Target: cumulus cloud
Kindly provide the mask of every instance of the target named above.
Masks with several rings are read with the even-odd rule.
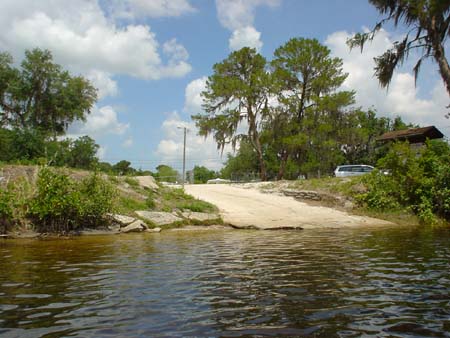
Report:
[[[100,100],[108,96],[116,96],[118,92],[118,87],[117,82],[113,80],[111,74],[104,72],[96,70],[92,70],[87,73],[86,77],[98,90],[98,99]]]
[[[155,34],[148,25],[133,25],[120,26],[110,19],[96,1],[90,0],[68,1],[42,0],[3,0],[0,4],[0,49],[9,51],[17,58],[23,57],[23,50],[36,47],[45,48],[52,51],[56,61],[73,71],[92,77],[103,95],[113,94],[117,92],[117,87],[111,77],[115,75],[127,75],[144,79],[156,80],[165,77],[180,77],[191,71],[191,66],[187,63],[188,53],[175,39],[163,44],[163,53],[160,52],[160,46]],[[155,16],[161,16],[173,6],[176,7],[176,1],[158,1],[146,2],[137,0],[128,2],[140,7],[139,3],[155,10]],[[163,8],[159,13],[155,8]],[[180,4],[188,2],[179,1]]]
[[[221,168],[224,160],[217,148],[216,144],[211,137],[205,138],[197,135],[198,131],[194,122],[183,121],[177,112],[172,112],[164,122],[161,127],[164,136],[157,146],[156,155],[160,158],[160,162],[169,165],[180,171],[182,167],[183,141],[183,132],[182,128],[188,128],[186,140],[186,167],[188,171],[196,165],[201,165],[213,170],[217,170]],[[224,154],[232,150],[226,147]]]
[[[448,126],[448,121],[444,116],[446,112],[445,108],[448,104],[448,96],[440,78],[436,77],[434,84],[429,88],[415,87],[413,75],[407,70],[402,69],[395,72],[388,90],[381,88],[377,80],[374,76],[374,57],[381,55],[386,49],[390,47],[395,39],[386,30],[381,30],[372,43],[367,43],[362,54],[359,49],[350,51],[345,41],[354,34],[343,31],[336,32],[328,36],[325,42],[331,50],[334,55],[343,59],[343,70],[349,74],[343,85],[344,89],[356,89],[356,104],[366,108],[375,108],[381,115],[391,117],[399,116],[407,122],[423,125],[435,125],[442,128]]]
[[[118,119],[117,112],[110,106],[99,107],[95,106],[91,114],[87,118],[85,123],[77,122],[70,126],[68,131],[68,135],[75,137],[82,135],[88,135],[95,138],[96,137],[108,134],[123,135],[129,128],[129,124],[121,122]]]
[[[259,51],[262,47],[261,34],[253,27],[254,19],[254,14],[256,7],[265,5],[273,7],[279,5],[280,0],[216,0],[216,5],[218,17],[221,24],[233,33],[229,41],[229,48],[232,50],[236,50],[246,46],[255,48]]]
[[[186,0],[150,0],[152,1],[144,0],[113,0],[109,9],[113,16],[126,19],[133,19],[145,17],[155,18],[160,17],[177,17],[186,14],[191,13],[195,11],[194,7]]]
[[[133,145],[133,141],[132,137],[130,137],[126,139],[122,144],[123,147],[125,148],[129,148]]]
[[[253,26],[247,26],[233,31],[232,35],[229,41],[229,46],[231,50],[238,50],[244,47],[249,47],[254,48],[259,51],[262,47],[262,43],[260,39],[261,33],[257,31]]]
[[[207,77],[206,76],[199,78],[192,81],[186,86],[185,93],[185,98],[184,111],[191,114],[198,114],[202,112],[203,99],[200,93],[206,89],[206,85]]]

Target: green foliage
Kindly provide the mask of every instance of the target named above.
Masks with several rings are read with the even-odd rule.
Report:
[[[139,183],[136,178],[130,177],[125,177],[124,181],[134,189],[138,189],[139,187]]]
[[[104,180],[95,173],[91,176],[84,179],[79,183],[70,178],[67,174],[48,168],[42,168],[39,173],[37,183],[37,192],[30,202],[30,208],[29,215],[37,229],[42,232],[55,232],[62,233],[72,231],[84,227],[95,227],[104,224],[106,213],[112,211],[114,190],[109,183]]]
[[[67,161],[65,164],[70,167],[74,168],[91,169],[96,166],[98,160],[96,156],[99,146],[93,139],[88,136],[83,136],[69,143],[69,152]]]
[[[131,162],[124,160],[119,161],[119,162],[112,166],[113,170],[119,175],[126,175],[133,174],[135,170],[131,166]]]
[[[259,169],[257,155],[255,151],[252,147],[247,141],[243,140],[240,145],[238,152],[234,156],[230,154],[227,155],[227,160],[224,167],[221,170],[221,177],[223,178],[235,180],[238,178],[243,177],[247,175],[252,172],[259,172]]]
[[[395,143],[386,156],[379,161],[379,167],[390,169],[390,175],[384,175],[376,171],[364,177],[364,182],[368,188],[368,192],[360,195],[358,200],[369,208],[382,211],[405,208],[415,212],[423,223],[435,223],[438,216],[450,221],[450,176],[448,168],[450,167],[450,146],[442,141],[428,142],[426,147],[419,150],[413,148],[407,143]]]
[[[177,182],[179,174],[176,170],[171,167],[167,165],[162,164],[157,167],[157,171],[155,175],[155,178],[159,181],[173,183]]]
[[[203,166],[195,166],[193,170],[194,179],[194,183],[205,183],[209,180],[217,177],[216,173],[212,170],[210,170]]]
[[[95,228],[106,224],[106,215],[113,210],[114,201],[116,192],[113,186],[96,172],[82,180],[78,186],[77,190],[79,190],[80,197],[79,216],[80,218],[79,223],[83,226]]]
[[[91,137],[84,136],[74,140],[70,139],[58,140],[49,137],[39,129],[12,129],[0,128],[0,147],[2,151],[0,155],[0,161],[11,163],[38,164],[42,164],[54,166],[67,166],[75,168],[88,169],[95,167],[98,161],[96,154],[99,147]]]
[[[213,67],[214,73],[207,79],[206,88],[202,95],[204,99],[203,112],[192,117],[199,129],[199,134],[205,136],[212,134],[217,144],[222,151],[227,144],[231,144],[234,148],[242,139],[248,138],[258,156],[261,179],[265,181],[266,175],[262,146],[260,140],[260,119],[264,120],[269,111],[268,104],[272,82],[271,76],[267,69],[266,59],[252,48],[245,47],[237,51],[233,52],[224,60]],[[238,129],[246,120],[246,131],[242,132]]]
[[[153,191],[151,190],[149,190],[147,195],[146,202],[145,200],[146,206],[150,209],[155,209],[156,205],[155,199],[155,195]]]
[[[113,209],[117,212],[121,214],[132,214],[134,211],[139,210],[144,210],[147,208],[147,204],[145,200],[136,199],[136,198],[126,195],[122,194],[116,199],[116,203]]]
[[[372,31],[365,33],[358,33],[346,42],[351,48],[360,47],[362,52],[366,43],[372,40],[385,24],[391,22],[396,26],[406,25],[408,32],[401,41],[397,41],[381,55],[375,58],[375,74],[383,87],[387,87],[391,80],[395,69],[406,61],[411,51],[418,51],[421,55],[413,69],[416,80],[420,70],[422,62],[429,57],[433,57],[439,67],[439,71],[450,95],[450,69],[445,54],[445,43],[450,35],[450,2],[441,0],[370,0],[370,2],[384,17],[377,23]]]
[[[183,189],[163,188],[159,190],[161,190],[161,202],[163,206],[163,211],[171,211],[175,209],[179,209],[181,210],[185,209],[198,212],[213,212],[217,210],[212,204],[196,199],[190,195],[184,193]]]
[[[5,233],[8,231],[9,227],[13,222],[13,209],[11,203],[12,205],[12,196],[10,192],[2,188],[0,188],[0,235],[1,233]]]
[[[22,129],[38,129],[47,134],[53,136],[63,134],[71,122],[85,119],[97,98],[96,90],[85,78],[78,76],[72,76],[58,65],[53,62],[52,54],[48,50],[34,49],[25,53],[25,57],[19,69],[14,67],[12,57],[6,53],[0,53],[0,126],[11,126]]]

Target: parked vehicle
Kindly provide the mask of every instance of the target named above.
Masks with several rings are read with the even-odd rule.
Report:
[[[340,166],[339,166],[335,169],[334,174],[337,177],[346,177],[363,175],[372,172],[374,169],[374,167],[369,165],[342,165]]]
[[[231,181],[226,179],[216,178],[215,179],[211,179],[207,181],[207,184],[222,184],[231,183]]]

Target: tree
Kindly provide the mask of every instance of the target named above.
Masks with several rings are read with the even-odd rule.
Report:
[[[98,158],[96,156],[99,146],[93,139],[88,136],[83,136],[73,141],[70,145],[70,153],[68,161],[68,166],[76,168],[91,169],[98,162]]]
[[[69,124],[77,120],[85,120],[86,116],[90,111],[97,98],[97,91],[87,80],[80,76],[71,76],[68,71],[64,70],[58,65],[54,63],[51,52],[47,50],[36,49],[25,52],[25,57],[19,69],[13,67],[13,59],[8,53],[0,53],[0,126],[16,127],[22,129],[39,129],[54,137],[65,132]]]
[[[124,175],[131,174],[135,171],[135,169],[131,167],[131,162],[124,160],[122,160],[113,165],[113,170],[120,175]]]
[[[377,32],[388,22],[392,21],[396,27],[401,21],[410,29],[403,39],[394,43],[393,47],[389,49],[380,56],[375,58],[375,74],[382,86],[387,87],[391,81],[395,68],[403,63],[408,57],[410,52],[417,49],[421,52],[421,56],[413,68],[414,73],[416,80],[423,60],[432,57],[437,63],[439,68],[439,72],[446,86],[447,91],[450,96],[450,68],[445,55],[445,43],[450,34],[450,2],[447,0],[368,0],[385,17],[375,25],[374,29],[367,33],[358,33],[347,42],[351,48],[356,47],[360,47],[362,52],[366,42],[373,40]]]
[[[261,180],[266,180],[266,170],[263,157],[263,151],[260,139],[261,122],[268,113],[268,102],[271,76],[266,69],[266,59],[251,48],[245,47],[232,53],[220,63],[213,65],[214,73],[208,79],[206,83],[206,89],[202,94],[204,101],[203,107],[204,113],[191,116],[199,129],[199,134],[205,136],[212,133],[219,149],[223,149],[226,144],[231,144],[234,149],[240,140],[247,139],[256,152],[260,167],[260,174]],[[246,132],[241,132],[239,128],[244,120],[247,124]]]
[[[224,166],[221,171],[221,177],[234,180],[239,180],[244,179],[250,175],[254,172],[258,172],[260,171],[258,158],[256,152],[251,144],[248,141],[244,140],[240,142],[239,149],[235,155],[227,154],[227,160]]]
[[[334,165],[340,152],[338,142],[339,132],[339,125],[342,121],[345,108],[354,102],[354,92],[337,90],[348,75],[342,71],[342,60],[338,58],[332,58],[330,51],[327,47],[322,45],[315,39],[293,38],[274,52],[275,57],[271,64],[274,75],[274,80],[279,106],[274,111],[266,128],[277,142],[276,146],[280,163],[278,175],[278,179],[283,178],[286,165],[289,159],[295,159],[300,163],[310,162],[305,168],[306,171],[328,169]]]
[[[167,165],[162,164],[157,167],[156,166],[157,172],[155,176],[159,181],[161,181],[173,183],[177,182],[177,181],[179,174],[176,170],[171,167]]]
[[[195,166],[193,170],[194,178],[194,182],[197,183],[206,183],[207,181],[216,177],[216,173],[212,170],[210,170],[207,168],[203,166]]]

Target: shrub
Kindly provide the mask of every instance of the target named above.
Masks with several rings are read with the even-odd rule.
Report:
[[[39,173],[37,183],[37,192],[30,202],[30,210],[29,215],[39,231],[50,232],[58,232],[63,233],[75,230],[85,226],[96,227],[104,223],[106,213],[112,210],[114,190],[111,185],[96,174],[92,175],[78,183],[62,172],[46,168],[42,168]]]
[[[97,227],[106,223],[105,215],[113,210],[115,190],[111,184],[95,172],[82,181],[79,187],[79,193],[80,199],[79,212],[80,222],[82,222],[83,226],[93,227]]]
[[[65,232],[76,229],[78,225],[80,196],[75,184],[68,176],[48,168],[42,168],[39,173],[37,183],[37,192],[30,204],[30,216],[40,231],[57,232]]]
[[[13,221],[13,210],[11,206],[12,197],[9,191],[8,191],[4,189],[0,188],[0,233],[6,233],[8,230]]]
[[[423,148],[418,152],[411,148],[408,143],[397,143],[393,145],[385,157],[380,160],[377,166],[390,169],[390,175],[384,175],[376,171],[364,177],[363,181],[368,188],[367,192],[357,196],[357,200],[370,209],[374,209],[379,211],[406,208],[416,213],[421,221],[428,224],[437,222],[437,216],[450,220],[450,146],[443,141],[427,142],[427,146]]]

